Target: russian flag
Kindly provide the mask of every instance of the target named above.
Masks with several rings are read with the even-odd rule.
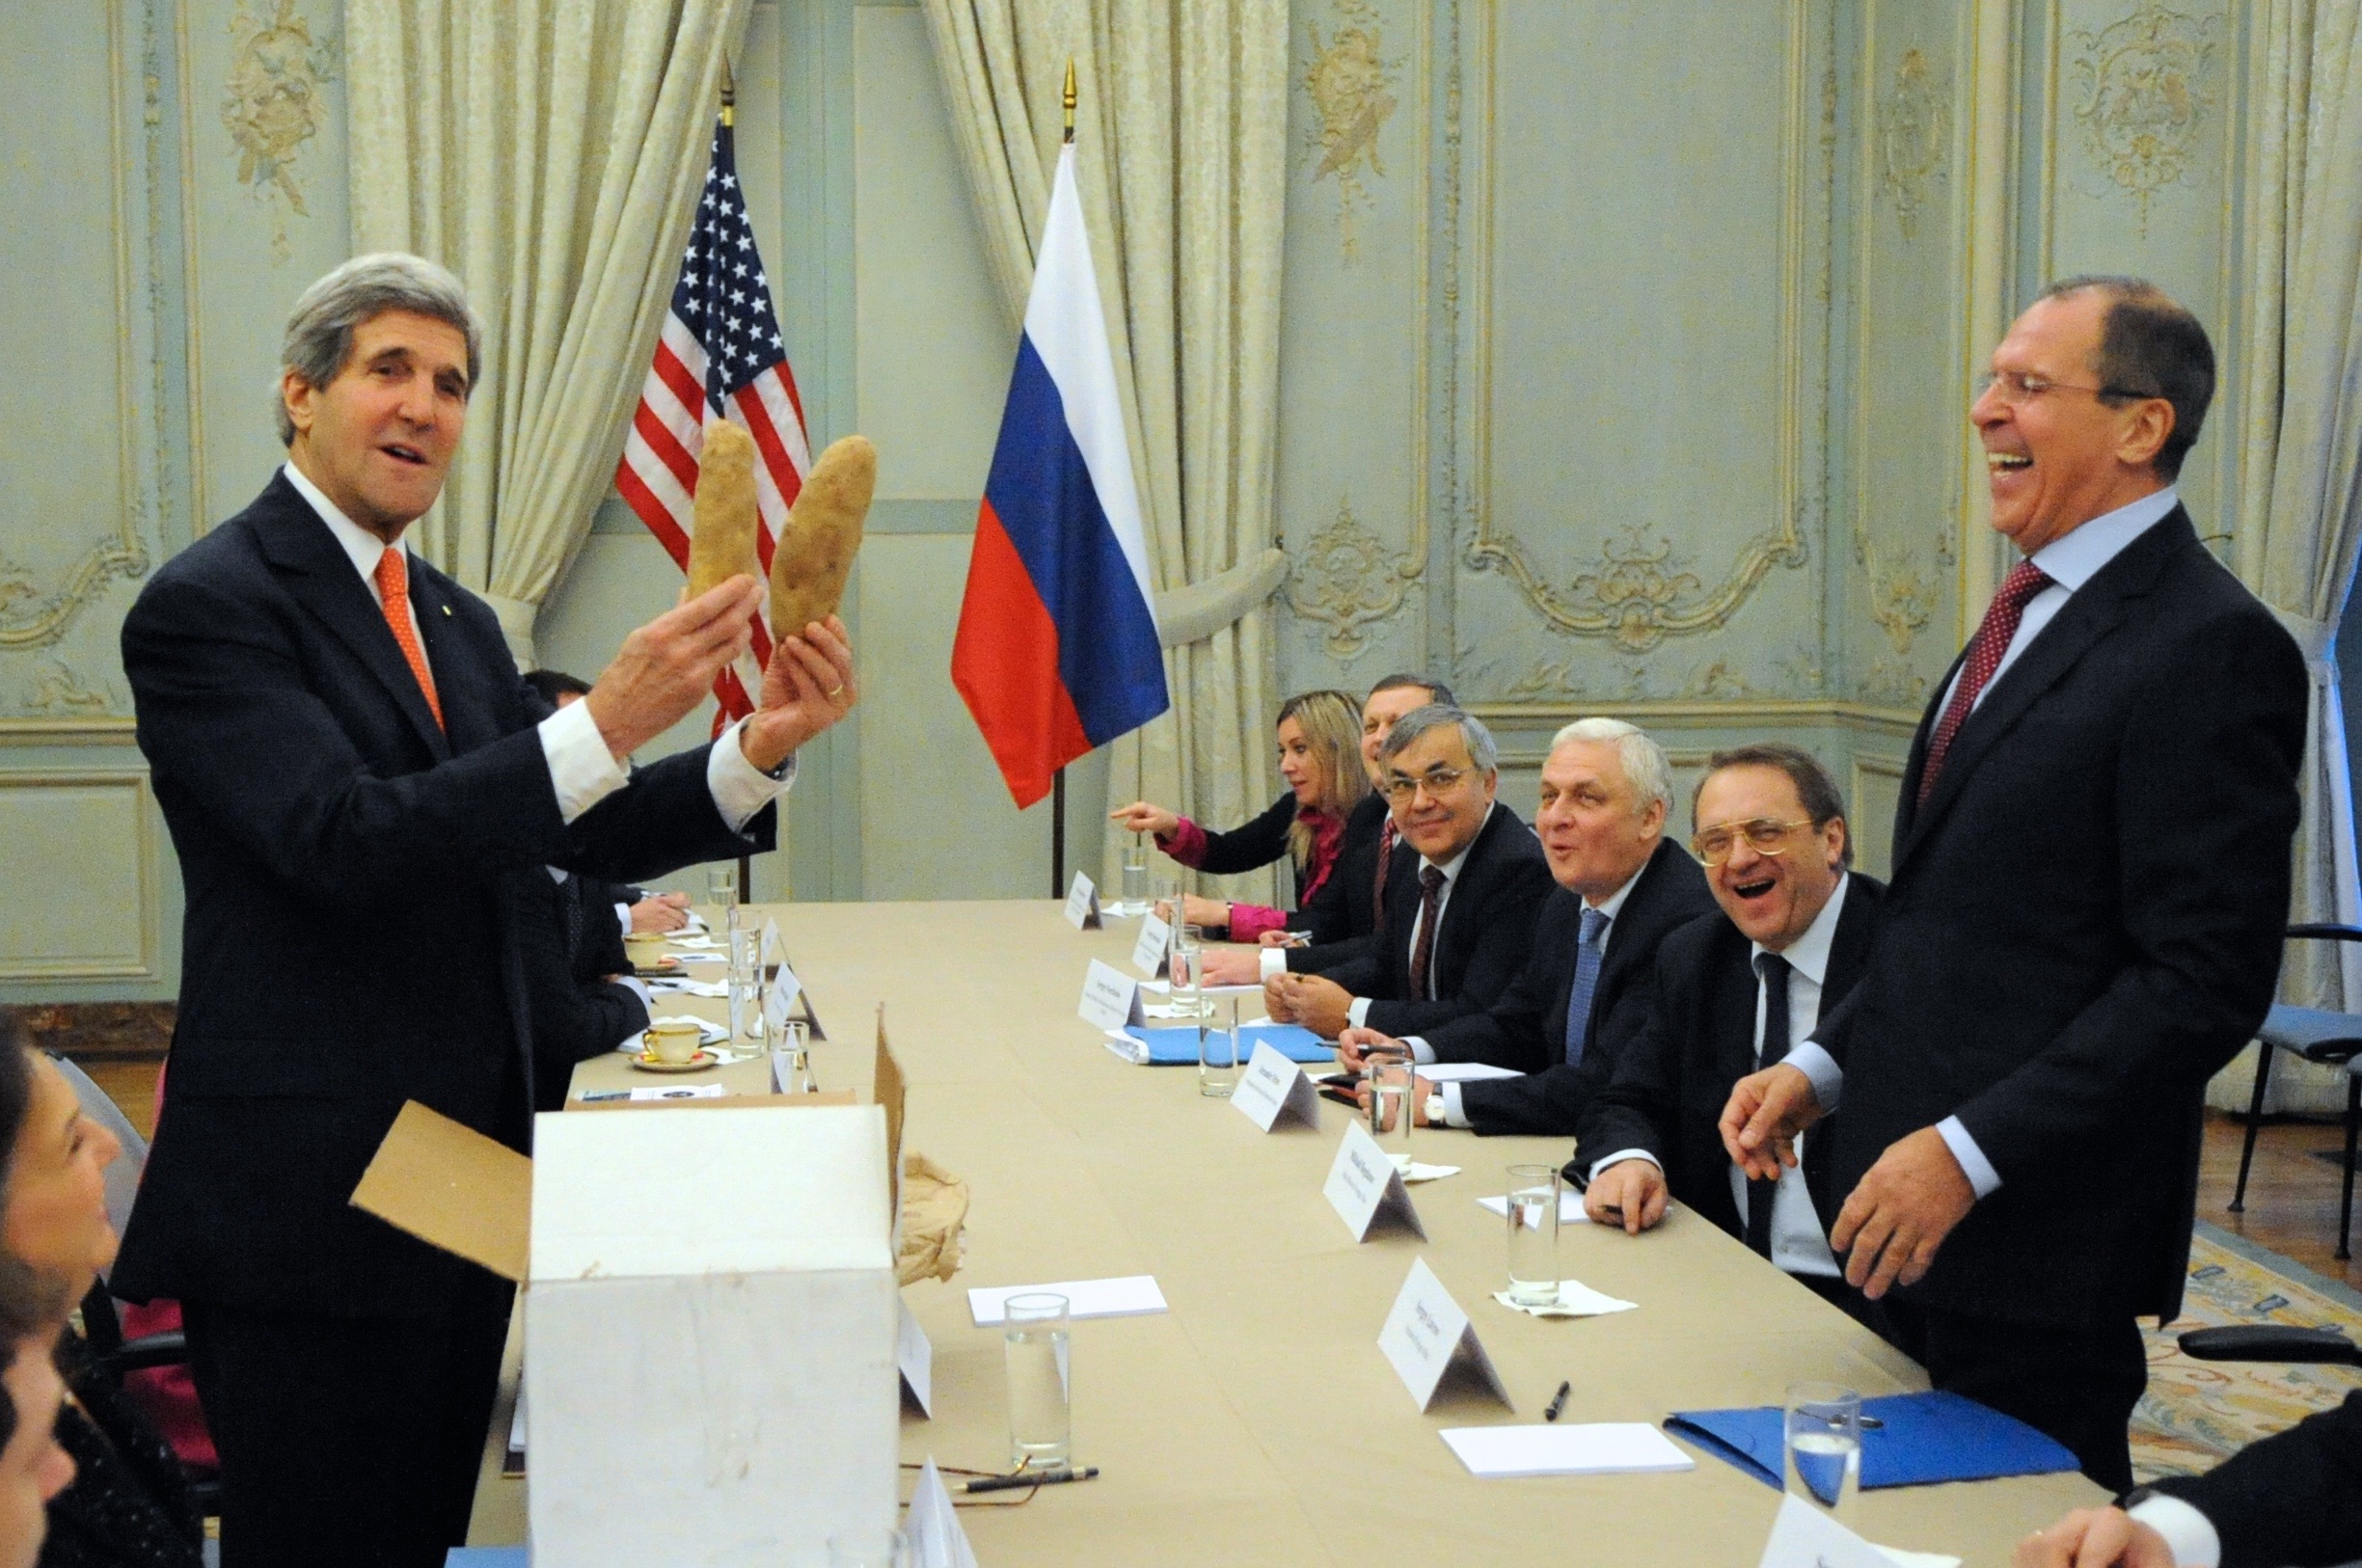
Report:
[[[1140,511],[1115,373],[1073,173],[1073,147],[1063,148],[1004,414],[979,516],[952,661],[952,676],[1021,809],[1047,795],[1058,768],[1161,715],[1169,707]]]

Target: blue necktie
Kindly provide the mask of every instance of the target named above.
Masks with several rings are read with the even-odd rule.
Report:
[[[1576,966],[1569,999],[1565,1035],[1565,1062],[1570,1066],[1579,1065],[1586,1049],[1590,1012],[1602,959],[1602,941],[1611,918],[1602,911],[1587,906],[1582,912]]]

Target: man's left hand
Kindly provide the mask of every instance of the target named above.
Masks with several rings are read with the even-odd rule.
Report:
[[[1847,1198],[1830,1236],[1833,1250],[1847,1255],[1846,1279],[1874,1301],[1895,1284],[1912,1284],[1924,1277],[1943,1241],[1976,1202],[1973,1187],[1937,1128],[1926,1126],[1889,1145]]]
[[[668,933],[684,929],[688,922],[688,896],[680,893],[662,893],[651,895],[629,906],[630,928],[633,933]]]
[[[1430,1122],[1426,1114],[1427,1101],[1437,1091],[1436,1083],[1423,1077],[1415,1076],[1411,1098],[1411,1108],[1414,1126],[1441,1125],[1443,1123]],[[1366,1116],[1370,1111],[1372,1087],[1365,1078],[1354,1086],[1353,1093],[1357,1103]],[[1376,1130],[1387,1132],[1395,1130],[1393,1120],[1389,1117],[1386,1125]]]
[[[2013,1554],[2013,1568],[2176,1568],[2174,1550],[2157,1530],[2113,1507],[2073,1510],[2057,1524],[2021,1540]]]
[[[1297,1023],[1325,1039],[1335,1040],[1350,1023],[1351,995],[1334,982],[1323,977],[1290,972],[1273,977],[1264,986],[1267,1012],[1274,1021]]]
[[[764,676],[759,706],[741,727],[739,739],[742,753],[759,771],[774,771],[805,743],[841,719],[858,700],[852,654],[842,621],[832,614],[826,623],[808,623],[801,634],[783,636],[776,642]]]

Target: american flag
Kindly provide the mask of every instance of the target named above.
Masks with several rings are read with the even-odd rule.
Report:
[[[705,424],[732,417],[751,433],[757,449],[758,555],[767,574],[778,532],[811,465],[803,414],[735,170],[731,116],[726,108],[718,121],[709,171],[676,286],[615,475],[616,490],[685,572]],[[716,679],[717,730],[753,708],[740,673],[726,668]],[[770,641],[759,616],[754,624],[754,655],[759,666],[770,657]]]

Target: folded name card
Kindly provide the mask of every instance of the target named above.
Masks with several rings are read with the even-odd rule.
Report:
[[[1447,1370],[1457,1363],[1466,1366],[1506,1405],[1512,1403],[1501,1379],[1482,1347],[1471,1322],[1423,1258],[1415,1258],[1379,1337],[1378,1344],[1423,1413],[1430,1403]]]
[[[1104,961],[1095,959],[1089,961],[1077,1013],[1083,1020],[1104,1030],[1122,1031],[1127,1024],[1143,1022],[1138,982]]]
[[[1426,1233],[1409,1196],[1399,1168],[1357,1118],[1349,1122],[1322,1191],[1358,1242],[1366,1239],[1381,1212],[1404,1224],[1424,1239]]]
[[[897,1361],[903,1386],[924,1417],[932,1419],[932,1345],[924,1330],[906,1304],[898,1299]]]
[[[1319,1119],[1317,1090],[1298,1066],[1267,1042],[1259,1042],[1230,1095],[1231,1104],[1266,1134],[1283,1119],[1291,1119],[1317,1127]]]
[[[1153,912],[1144,917],[1141,930],[1132,957],[1132,964],[1146,979],[1155,979],[1164,973],[1172,933],[1171,926]]]
[[[1094,881],[1078,870],[1074,875],[1065,905],[1065,919],[1077,930],[1100,929],[1101,923]]]

